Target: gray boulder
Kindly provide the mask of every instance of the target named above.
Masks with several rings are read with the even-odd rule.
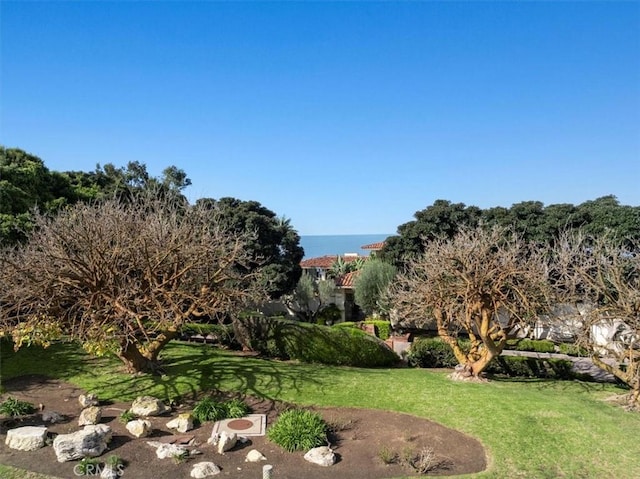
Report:
[[[184,457],[188,455],[188,451],[185,447],[173,444],[161,444],[156,450],[156,454],[159,459],[170,458],[175,458]]]
[[[150,433],[152,425],[150,421],[138,419],[138,420],[129,421],[125,426],[128,431],[134,436],[138,438],[142,437],[146,437]]]
[[[57,458],[58,462],[65,462],[84,458],[85,457],[95,457],[99,456],[107,449],[107,445],[111,438],[112,433],[110,427],[103,424],[86,426],[84,429],[70,434],[61,434],[56,437],[53,442],[53,448]]]
[[[193,418],[191,413],[183,413],[178,415],[178,417],[166,423],[166,428],[174,429],[181,433],[184,433],[192,429],[193,429]]]
[[[42,418],[43,422],[48,423],[54,424],[62,421],[66,418],[64,416],[54,411],[47,411],[42,413]]]
[[[83,408],[86,408],[92,406],[97,406],[99,403],[98,399],[96,395],[92,393],[90,393],[86,395],[80,395],[78,399],[80,404]]]
[[[227,431],[223,431],[220,435],[217,444],[217,449],[218,453],[223,454],[228,451],[232,449],[237,443],[237,433],[228,433]]]
[[[25,426],[8,430],[5,443],[9,448],[24,451],[33,451],[44,447],[47,434],[47,427]]]

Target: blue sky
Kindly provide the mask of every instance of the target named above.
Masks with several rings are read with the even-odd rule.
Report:
[[[190,199],[230,196],[257,201],[290,220],[301,234],[389,233],[438,198],[489,208],[527,200],[574,204],[614,193],[623,204],[640,205],[640,2],[69,2],[0,2],[0,144],[21,148],[42,158],[51,170],[93,170],[96,164],[142,161],[155,176],[171,164],[184,169],[193,182],[186,192]]]

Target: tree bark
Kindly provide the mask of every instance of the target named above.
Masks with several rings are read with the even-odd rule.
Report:
[[[128,372],[135,373],[155,372],[155,361],[145,357],[134,343],[128,342],[122,345],[121,350],[118,356],[126,366]]]
[[[155,363],[157,362],[159,353],[166,345],[170,341],[178,336],[177,328],[172,327],[167,330],[162,332],[152,341],[146,346],[141,354],[146,358],[151,361]]]

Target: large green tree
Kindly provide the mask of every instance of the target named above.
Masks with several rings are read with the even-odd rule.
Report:
[[[53,217],[40,214],[34,216],[35,226],[24,245],[0,250],[0,332],[12,337],[17,348],[26,343],[46,343],[57,336],[79,340],[90,353],[116,353],[131,371],[156,370],[160,352],[169,341],[178,335],[183,324],[196,318],[228,316],[266,298],[265,288],[251,248],[246,247],[256,239],[248,230],[231,230],[219,209],[198,205],[191,207],[183,200],[148,194],[126,201],[115,199],[94,203],[79,203],[63,210]]]
[[[430,241],[439,238],[452,238],[458,232],[461,227],[470,226],[476,226],[480,220],[481,210],[474,206],[467,206],[462,203],[452,203],[446,200],[436,200],[434,204],[414,214],[415,219],[398,227],[396,236],[392,236],[386,239],[384,248],[378,254],[380,258],[399,267],[404,266],[407,261],[422,254],[424,250],[425,241]]]
[[[223,223],[230,231],[240,234],[247,233],[252,234],[252,238],[245,246],[254,260],[242,266],[248,270],[261,266],[261,279],[271,298],[276,299],[294,290],[300,278],[302,271],[300,264],[305,252],[300,245],[300,237],[288,219],[280,218],[273,212],[256,201],[245,201],[234,198],[225,197],[218,200],[208,198],[198,199],[197,204],[218,209]]]
[[[383,300],[385,296],[384,294],[387,288],[392,282],[397,272],[396,267],[377,258],[370,258],[364,264],[355,280],[354,289],[354,296],[356,304],[360,307],[365,314],[386,314],[388,305],[384,304]]]

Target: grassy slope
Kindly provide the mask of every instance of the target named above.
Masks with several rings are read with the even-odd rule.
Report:
[[[15,354],[3,348],[0,367],[4,378],[25,374],[46,374],[68,380],[87,390],[97,392],[102,399],[132,399],[141,393],[167,398],[211,388],[232,390],[304,404],[363,407],[399,411],[429,418],[477,437],[486,446],[490,465],[488,471],[474,477],[507,478],[603,478],[640,477],[640,444],[634,439],[640,429],[640,414],[628,413],[602,401],[605,396],[621,392],[612,386],[575,382],[513,381],[493,381],[487,384],[465,384],[449,382],[444,373],[413,369],[364,369],[288,363],[236,357],[199,345],[172,344],[166,351],[167,375],[163,377],[132,377],[119,373],[119,362],[106,359],[90,359],[70,345],[57,345],[45,351],[36,348],[24,349]]]

